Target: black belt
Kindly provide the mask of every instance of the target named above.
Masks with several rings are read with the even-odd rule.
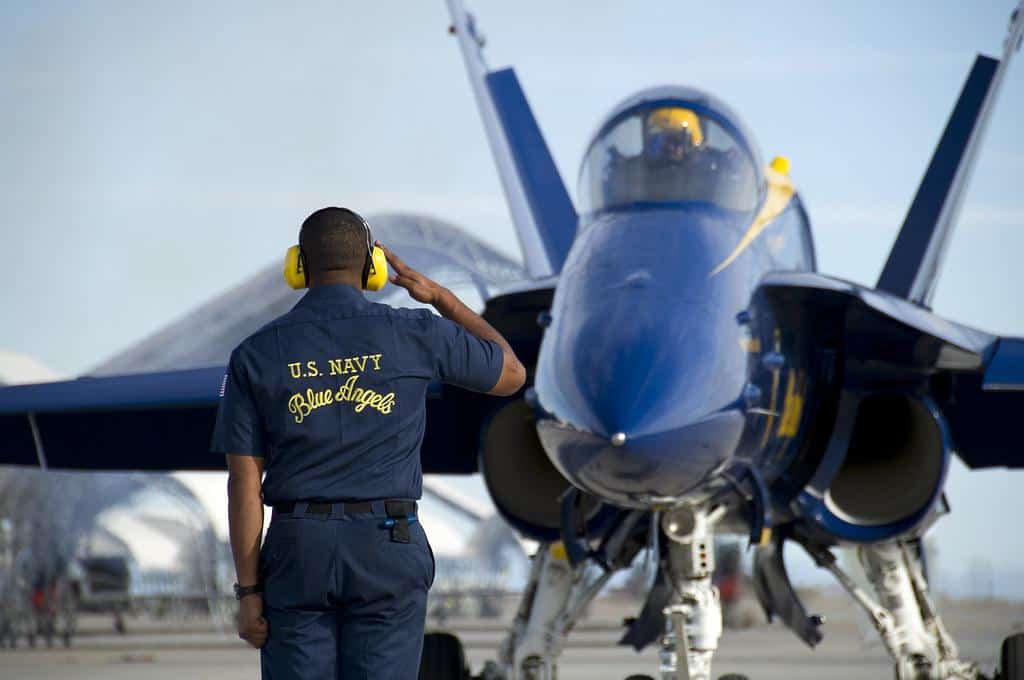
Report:
[[[384,523],[384,527],[389,529],[392,542],[410,543],[410,523],[418,521],[417,512],[417,505],[416,501],[394,500],[347,502],[311,502],[293,501],[278,503],[273,506],[275,515],[280,513],[287,514],[293,513],[299,504],[306,504],[305,513],[331,516],[335,507],[339,508],[337,515],[366,514],[376,514],[374,505],[383,510],[387,518]]]
[[[369,501],[355,502],[310,502],[306,503],[305,514],[313,514],[330,515],[334,506],[341,506],[343,514],[373,514],[374,510],[373,506],[374,502]],[[417,505],[416,501],[387,500],[383,502],[385,515],[392,518],[405,517],[417,514]],[[289,514],[294,512],[296,506],[303,501],[290,501],[273,504],[274,513],[282,513]]]

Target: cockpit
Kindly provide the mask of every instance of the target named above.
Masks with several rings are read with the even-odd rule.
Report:
[[[738,132],[731,131],[728,122],[719,120],[707,110],[680,102],[661,101],[634,107],[605,125],[590,146],[581,170],[579,190],[580,204],[583,214],[593,214],[609,210],[691,203],[706,203],[728,211],[753,212],[759,201],[762,181],[758,163]]]

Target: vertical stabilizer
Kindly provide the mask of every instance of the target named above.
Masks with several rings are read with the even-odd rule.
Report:
[[[926,306],[930,304],[948,243],[968,186],[984,133],[990,119],[1006,69],[1015,51],[1019,50],[1024,29],[1024,0],[1013,13],[1001,61],[978,55],[915,196],[877,284],[878,288]]]
[[[577,214],[522,89],[512,69],[489,72],[481,53],[483,39],[477,32],[473,17],[463,7],[461,0],[448,0],[453,29],[458,41],[519,240],[527,270],[533,278],[539,278],[558,274],[574,237],[577,221]]]

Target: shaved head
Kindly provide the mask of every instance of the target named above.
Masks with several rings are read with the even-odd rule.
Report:
[[[307,217],[301,226],[299,242],[306,265],[311,274],[333,271],[346,271],[361,274],[367,261],[367,231],[361,217],[350,209],[335,207],[327,207],[316,211]]]

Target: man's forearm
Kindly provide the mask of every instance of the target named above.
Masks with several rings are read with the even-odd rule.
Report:
[[[259,485],[254,485],[229,475],[228,484],[229,510],[229,534],[238,582],[242,586],[250,586],[259,582],[259,554],[262,536],[263,519],[263,508]]]
[[[502,349],[504,353],[514,355],[513,350],[504,337],[485,320],[479,315],[463,303],[450,290],[442,287],[434,306],[442,316],[460,325],[473,335],[479,338],[496,342]]]

